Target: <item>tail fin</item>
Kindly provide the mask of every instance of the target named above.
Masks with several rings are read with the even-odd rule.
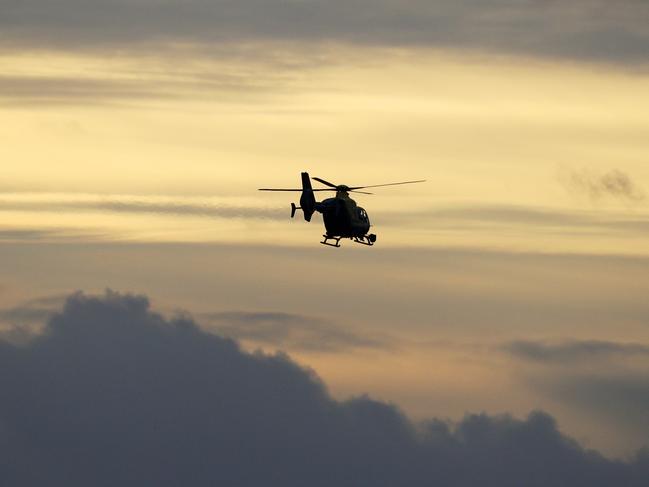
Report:
[[[309,222],[315,210],[316,202],[309,175],[306,171],[301,173],[302,183],[302,188],[303,190],[301,195],[300,202],[301,208],[304,214],[304,219]],[[292,214],[294,214],[294,206],[292,206]]]

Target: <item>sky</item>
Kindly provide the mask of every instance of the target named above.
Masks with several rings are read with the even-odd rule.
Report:
[[[350,442],[368,447],[359,472],[342,468],[321,485],[343,485],[353,477],[372,482],[412,470],[412,484],[467,485],[482,477],[490,485],[509,485],[538,471],[518,458],[511,444],[556,466],[540,486],[580,478],[586,485],[630,485],[647,464],[642,448],[649,447],[649,250],[649,27],[649,5],[643,0],[407,1],[223,0],[56,0],[47,2],[0,0],[0,329],[1,395],[14,401],[0,415],[1,447],[15,453],[0,473],[24,486],[43,482],[24,467],[38,461],[53,479],[66,478],[62,465],[77,465],[78,485],[90,483],[108,457],[119,465],[144,448],[152,451],[132,478],[116,471],[112,486],[152,482],[151,463],[173,455],[179,467],[165,479],[185,478],[192,471],[198,485],[217,479],[257,486],[262,477],[286,486],[299,481],[285,475],[306,451],[323,457],[322,464],[306,462],[301,478],[340,463],[335,446]],[[339,184],[364,185],[419,179],[426,183],[382,188],[354,198],[368,213],[378,240],[372,249],[344,240],[340,249],[321,246],[322,220],[290,220],[290,204],[300,193],[259,193],[260,187],[299,187],[301,171]],[[288,443],[287,458],[266,458],[245,479],[236,477],[242,457]],[[205,450],[226,451],[233,444],[242,445],[225,470],[206,468]],[[132,395],[140,383],[154,383],[141,402],[113,413],[105,405]],[[471,463],[487,450],[484,434],[510,467]],[[180,442],[197,441],[184,452],[151,447],[176,436]],[[58,394],[43,377],[46,362],[68,394]],[[229,417],[244,425],[214,442]],[[79,420],[60,412],[83,396]],[[278,432],[292,403],[296,408],[286,438]],[[269,411],[232,406],[249,399],[269,404]],[[150,423],[127,434],[143,417],[141,408],[157,411]],[[179,430],[157,430],[157,419],[174,417]],[[448,463],[468,466],[467,478],[441,468]],[[179,358],[165,365],[175,349],[179,357],[203,357],[185,366]],[[47,455],[49,447],[62,449],[58,462]],[[393,458],[390,474],[374,469]],[[114,448],[127,439],[131,449],[118,454]],[[128,384],[110,386],[132,371]],[[206,405],[185,408],[182,398]],[[379,451],[372,431],[384,434]],[[436,457],[429,470],[421,457]],[[233,398],[219,410],[219,397]],[[304,439],[322,444],[312,451]],[[100,435],[91,442],[88,428]]]

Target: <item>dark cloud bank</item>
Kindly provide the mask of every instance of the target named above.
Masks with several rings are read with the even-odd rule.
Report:
[[[262,41],[303,42],[340,42],[366,45],[454,47],[519,53],[558,58],[636,63],[647,63],[649,48],[649,4],[644,0],[526,0],[514,2],[507,0],[208,0],[96,0],[92,2],[77,0],[0,0],[0,45],[10,49],[26,47],[80,49],[103,47],[133,49],[135,44],[145,45],[174,42],[210,45],[213,50],[220,44]]]
[[[149,310],[147,298],[109,293],[105,297],[70,296],[61,312],[51,318],[44,333],[20,348],[0,341],[0,484],[10,486],[178,486],[182,485],[279,486],[419,486],[644,486],[649,475],[649,456],[642,454],[630,462],[612,461],[582,447],[559,432],[553,418],[537,411],[523,421],[506,416],[469,415],[455,426],[435,419],[421,427],[413,425],[395,407],[364,397],[343,402],[333,401],[318,378],[283,355],[244,354],[235,342],[202,332],[188,319],[167,320]]]

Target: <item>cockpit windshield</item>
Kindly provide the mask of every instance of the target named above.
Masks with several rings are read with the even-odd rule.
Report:
[[[367,222],[369,222],[369,220],[368,216],[366,212],[363,208],[359,207],[357,209],[359,219],[362,221]]]

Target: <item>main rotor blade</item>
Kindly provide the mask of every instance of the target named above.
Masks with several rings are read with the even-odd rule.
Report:
[[[351,187],[348,189],[352,190],[368,188],[379,187],[397,185],[409,184],[416,183],[424,182],[427,180],[416,180],[414,181],[409,181],[401,182],[389,183],[385,184],[373,185],[355,187]]]
[[[336,188],[338,187],[334,184],[322,179],[317,177],[313,177],[312,179],[332,188]]]
[[[372,195],[375,193],[365,192],[363,191],[351,190],[351,188],[349,192],[358,193],[363,194]]]
[[[294,192],[311,191],[333,191],[334,189],[325,188],[311,189],[287,189],[267,188],[260,188],[259,191],[284,191],[282,192],[290,191]]]

